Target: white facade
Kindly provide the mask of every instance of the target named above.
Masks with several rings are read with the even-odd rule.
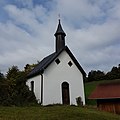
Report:
[[[83,105],[85,105],[84,87],[83,82],[83,75],[75,64],[74,62],[66,51],[65,50],[60,53],[60,55],[44,70],[43,77],[43,98],[42,105],[55,104],[63,104],[62,97],[62,84],[63,82],[67,82],[69,85],[69,89],[70,105],[77,105],[76,100],[77,97],[81,97],[83,102]],[[34,89],[35,95],[38,101],[41,102],[41,75],[39,75],[29,79],[28,80],[26,84],[29,86],[30,91],[31,89],[30,87],[31,81],[34,81]],[[58,64],[54,61],[58,58],[60,61],[60,63]],[[70,60],[72,64],[72,66],[69,66],[68,63]]]

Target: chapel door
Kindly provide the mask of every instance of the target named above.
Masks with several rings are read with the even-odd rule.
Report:
[[[62,100],[63,104],[68,104],[66,105],[70,104],[69,90],[69,84],[67,82],[63,82],[62,85]]]

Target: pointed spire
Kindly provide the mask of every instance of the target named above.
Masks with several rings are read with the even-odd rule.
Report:
[[[65,37],[66,35],[62,28],[60,21],[60,18],[59,21],[57,29],[55,34],[54,34],[56,38],[56,47],[55,45],[56,49],[56,52],[58,52],[64,48],[65,46]]]
[[[66,36],[66,35],[62,28],[60,21],[60,20],[59,18],[59,22],[55,35],[56,36],[59,34],[61,34],[65,36]]]

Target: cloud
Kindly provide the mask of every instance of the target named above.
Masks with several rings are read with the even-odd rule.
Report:
[[[41,23],[39,22],[38,18],[37,10],[41,10],[41,13],[45,10],[42,6],[35,6],[37,7],[31,10],[24,8],[18,8],[17,6],[13,5],[6,5],[4,8],[7,12],[10,18],[6,23],[0,23],[0,40],[1,44],[0,51],[0,65],[6,67],[6,63],[7,65],[7,67],[12,65],[17,64],[21,67],[21,63],[22,64],[22,68],[25,64],[35,62],[38,60],[40,60],[51,51],[52,53],[51,44],[53,41],[50,43],[48,43],[48,37],[49,35],[51,39],[53,33],[50,34],[50,30],[52,29],[49,29],[45,26]],[[40,14],[42,15],[38,17],[45,16],[43,14]],[[48,31],[49,30],[49,32],[45,32]]]
[[[15,0],[15,3],[19,6],[20,4],[20,7],[24,7],[31,8],[33,7],[33,0]]]
[[[68,0],[62,0],[58,1],[54,0],[49,1],[47,0],[43,1],[37,0],[38,1],[29,0],[23,1],[25,0],[10,0],[12,1],[2,2],[3,6],[1,6],[1,10],[5,17],[5,22],[0,22],[0,69],[4,71],[7,68],[12,65],[16,65],[22,68],[28,63],[33,63],[41,59],[49,54],[54,51],[54,44],[55,40],[54,35],[58,23],[57,21],[57,17],[60,12],[61,16],[61,21],[63,28],[67,34],[66,38],[66,42],[69,47],[85,70],[88,72],[92,69],[101,69],[106,71],[110,69],[114,65],[119,64],[120,56],[119,58],[120,44],[119,38],[120,39],[119,33],[120,23],[119,24],[120,18],[120,0],[102,0],[98,1],[94,0],[76,0],[72,1]]]

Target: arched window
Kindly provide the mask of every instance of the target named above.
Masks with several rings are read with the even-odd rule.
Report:
[[[34,81],[31,81],[31,91],[34,92]]]

